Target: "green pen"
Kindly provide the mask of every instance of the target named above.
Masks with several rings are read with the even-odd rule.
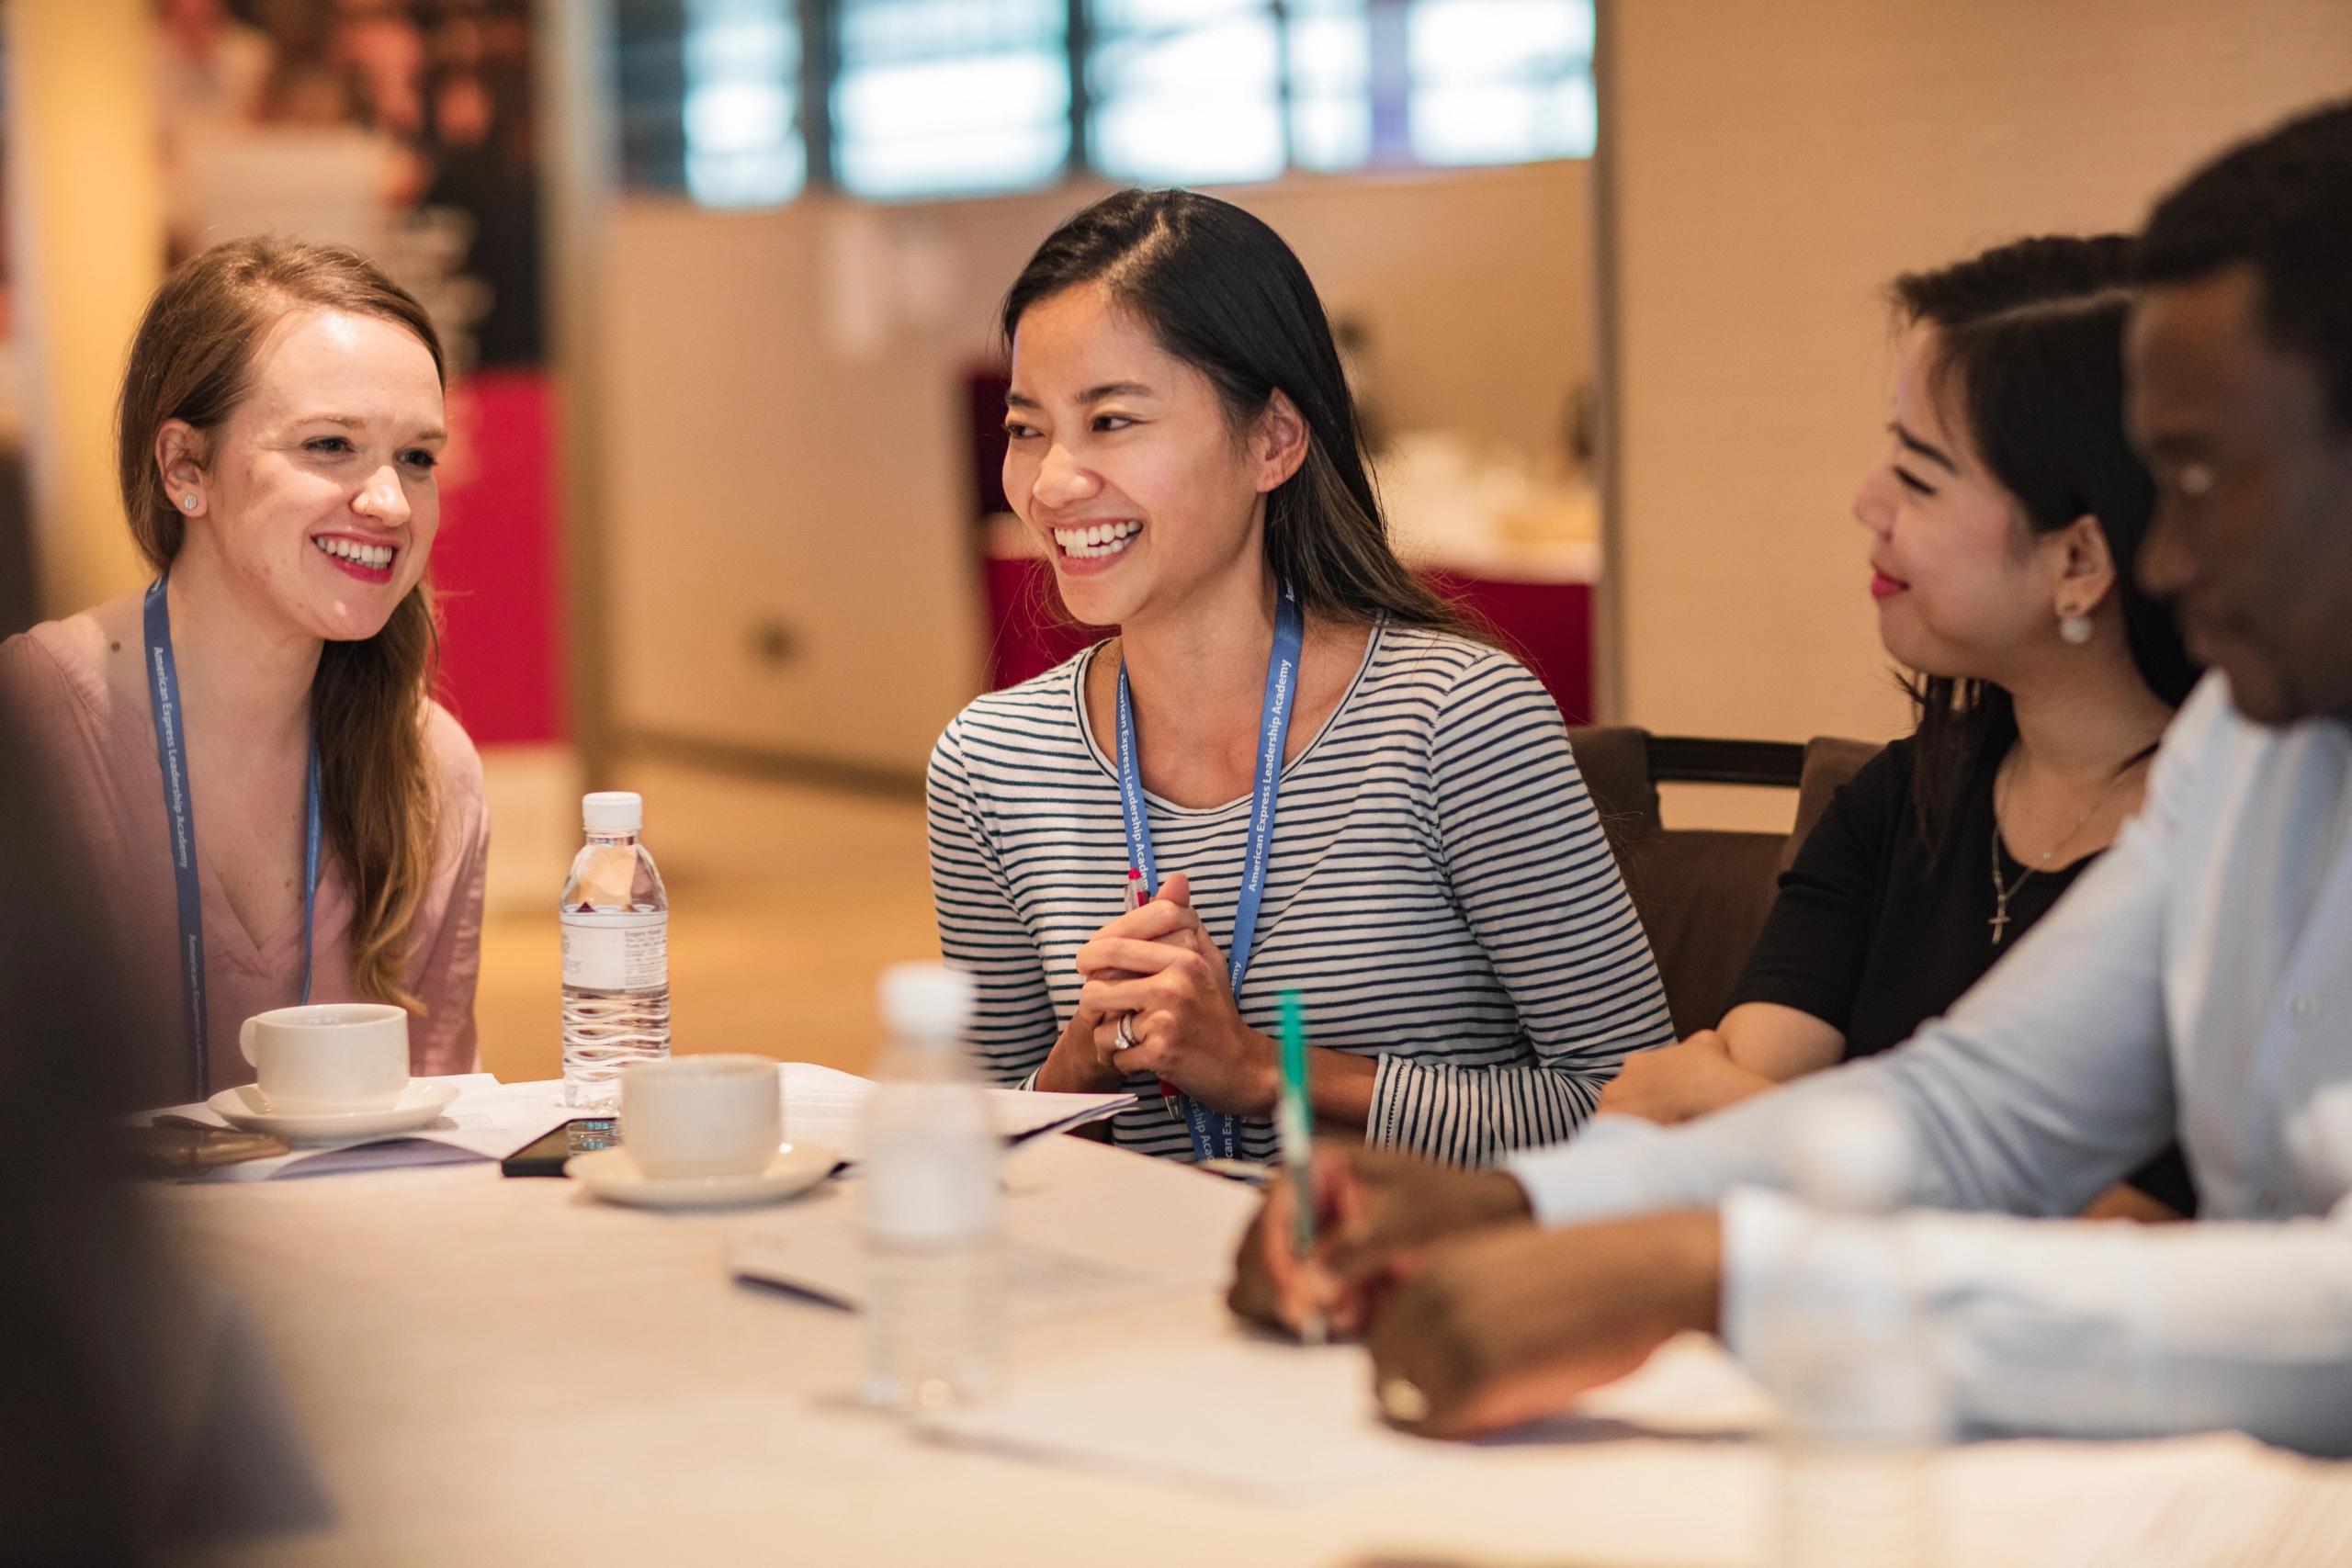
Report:
[[[1277,1116],[1281,1155],[1286,1178],[1292,1185],[1295,1217],[1292,1243],[1294,1260],[1303,1263],[1312,1257],[1315,1245],[1315,1208],[1306,1022],[1302,998],[1297,990],[1285,990],[1279,995],[1281,1080]],[[1328,1331],[1322,1314],[1317,1311],[1300,1325],[1300,1338],[1307,1345],[1322,1345]]]

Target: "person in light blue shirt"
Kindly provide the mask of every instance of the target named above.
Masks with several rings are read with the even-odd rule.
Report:
[[[1673,1129],[1604,1115],[1577,1142],[1472,1177],[1366,1151],[1324,1151],[1320,1200],[1334,1222],[1316,1259],[1292,1268],[1279,1199],[1243,1247],[1236,1308],[1291,1322],[1314,1304],[1367,1333],[1383,1404],[1402,1424],[1462,1436],[1549,1414],[1686,1328],[1717,1331],[1740,1354],[1755,1348],[1755,1287],[1803,1212],[1777,1191],[1792,1134],[1823,1096],[1863,1093],[1897,1111],[1919,1156],[1903,1227],[1938,1355],[1971,1428],[2113,1437],[2231,1427],[2314,1452],[2352,1453],[2352,99],[2310,113],[2212,162],[2156,206],[2143,236],[2129,353],[2132,436],[2159,484],[2158,513],[2137,566],[2145,585],[2177,604],[2194,651],[2216,668],[2181,712],[2154,763],[2145,807],[2106,857],[1951,1013],[1897,1049]],[[2200,1224],[2154,1229],[2059,1221],[2177,1135],[2205,1202]]]

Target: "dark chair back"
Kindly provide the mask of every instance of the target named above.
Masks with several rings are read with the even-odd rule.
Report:
[[[1679,1038],[1718,1023],[1771,907],[1780,875],[1834,792],[1876,749],[1863,743],[1826,738],[1805,744],[1657,737],[1634,727],[1583,727],[1570,729],[1571,744],[1655,953]],[[1709,783],[1798,789],[1797,824],[1792,833],[1668,829],[1660,820],[1659,783]]]

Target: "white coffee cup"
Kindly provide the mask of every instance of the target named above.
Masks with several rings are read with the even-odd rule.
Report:
[[[775,1060],[751,1055],[704,1055],[629,1065],[621,1074],[620,1141],[642,1175],[656,1179],[753,1175],[765,1170],[777,1154],[782,1137],[780,1076]]]
[[[278,1009],[245,1020],[240,1033],[241,1052],[256,1071],[260,1092],[271,1111],[294,1114],[387,1109],[395,1104],[409,1083],[408,1013],[401,1007],[375,1003],[324,1003]]]

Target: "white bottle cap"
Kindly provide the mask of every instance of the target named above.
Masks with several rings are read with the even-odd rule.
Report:
[[[1818,1208],[1855,1214],[1885,1214],[1901,1207],[1910,1198],[1917,1164],[1911,1130],[1897,1109],[1880,1094],[1825,1089],[1815,1091],[1792,1120],[1788,1175],[1795,1194]]]
[[[885,1025],[892,1034],[903,1039],[960,1040],[972,1013],[976,988],[969,973],[930,963],[903,963],[884,969],[877,985],[878,1000]]]
[[[642,797],[635,792],[591,792],[582,797],[582,826],[587,832],[608,834],[639,832],[642,824]]]

